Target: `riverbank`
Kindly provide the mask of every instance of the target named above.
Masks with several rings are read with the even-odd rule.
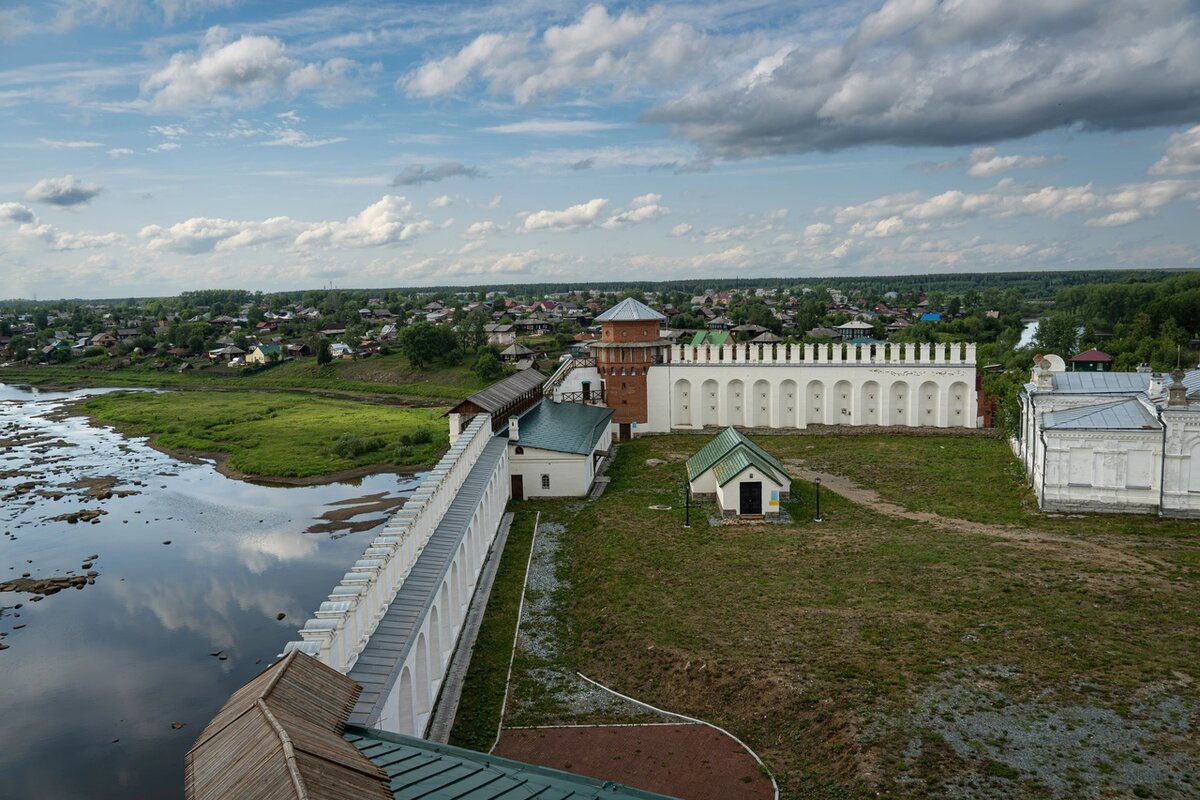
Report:
[[[85,415],[95,425],[110,426],[124,435],[148,437],[150,447],[185,461],[211,460],[223,475],[241,480],[284,485],[310,485],[342,481],[378,473],[413,473],[434,463],[449,442],[442,408],[412,408],[317,397],[306,394],[192,390],[187,392],[147,393],[119,392],[86,398],[71,405],[70,412]]]

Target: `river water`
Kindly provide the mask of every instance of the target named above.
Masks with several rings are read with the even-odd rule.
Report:
[[[182,798],[183,754],[231,693],[273,660],[383,524],[389,512],[414,490],[420,476],[375,475],[349,483],[289,488],[256,485],[223,477],[210,463],[184,463],[63,411],[64,403],[88,393],[34,393],[0,385],[0,581],[97,573],[93,583],[40,597],[26,592],[0,592],[0,779],[0,798]],[[101,510],[95,522],[66,519],[80,510]]]

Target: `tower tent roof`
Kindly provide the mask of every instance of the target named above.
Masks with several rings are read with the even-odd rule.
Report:
[[[664,321],[667,317],[634,298],[626,298],[611,308],[596,317],[595,322],[647,321]]]

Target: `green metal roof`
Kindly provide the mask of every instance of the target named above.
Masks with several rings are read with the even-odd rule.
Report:
[[[590,455],[603,434],[615,411],[609,408],[566,402],[554,402],[548,399],[542,401],[520,418],[518,426],[518,445],[545,450],[583,455]]]
[[[689,480],[693,480],[716,465],[735,450],[744,447],[779,476],[786,476],[787,472],[780,462],[751,440],[732,427],[727,427],[686,462],[687,471]]]
[[[781,487],[789,482],[775,473],[770,465],[750,448],[743,445],[739,445],[715,464],[713,470],[719,486],[724,486],[746,470],[752,467],[759,469],[765,476]]]
[[[696,333],[691,342],[691,346],[703,346],[705,345],[722,346],[731,342],[731,334],[727,331],[702,331]]]
[[[584,800],[588,798],[602,798],[606,800],[673,800],[668,796],[630,788],[614,783],[524,763],[435,742],[386,732],[349,726],[343,736],[387,774],[390,789],[395,800],[497,800],[525,800],[532,797],[541,800]]]

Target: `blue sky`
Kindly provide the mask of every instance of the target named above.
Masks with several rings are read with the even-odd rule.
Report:
[[[740,276],[845,276],[929,272],[1195,266],[1200,255],[1200,9],[1190,0],[884,0],[814,3],[593,4],[564,2],[440,3],[258,3],[233,0],[15,0],[0,12],[0,297],[154,295],[210,286],[261,289]]]

